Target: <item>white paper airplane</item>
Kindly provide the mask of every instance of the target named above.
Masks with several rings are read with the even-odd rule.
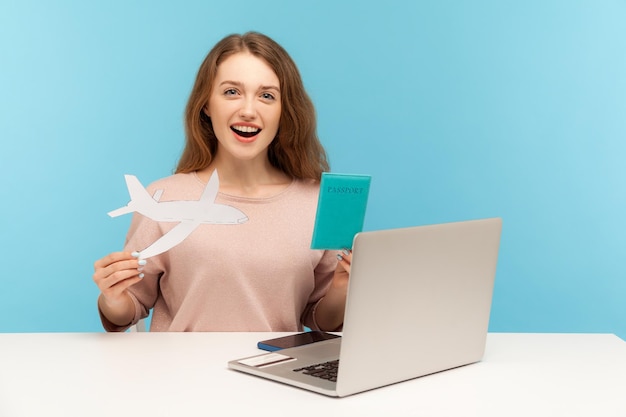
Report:
[[[140,251],[140,259],[146,259],[164,252],[179,244],[201,224],[239,224],[244,223],[249,219],[244,213],[235,207],[215,203],[219,187],[219,178],[215,169],[199,201],[170,201],[158,202],[164,190],[157,190],[152,198],[136,177],[132,175],[124,175],[131,200],[127,205],[108,213],[112,218],[128,213],[137,212],[155,221],[162,222],[178,222],[180,223],[144,250]]]

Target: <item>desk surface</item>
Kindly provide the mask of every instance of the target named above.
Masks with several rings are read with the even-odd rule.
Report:
[[[319,416],[322,408],[328,416],[585,416],[626,417],[626,342],[610,334],[489,334],[484,360],[479,363],[340,399],[331,398],[230,370],[225,366],[228,360],[258,353],[256,341],[282,335],[281,333],[129,333],[115,334],[93,333],[0,334],[0,417],[33,416],[202,416],[211,415],[256,416]]]

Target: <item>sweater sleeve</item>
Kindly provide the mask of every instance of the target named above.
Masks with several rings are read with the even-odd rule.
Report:
[[[108,332],[121,332],[125,331],[130,327],[138,322],[142,318],[147,317],[147,313],[144,315],[140,314],[143,310],[141,305],[136,298],[131,292],[130,296],[133,302],[135,309],[135,314],[133,318],[132,322],[125,326],[119,326],[111,322],[103,315],[101,310],[98,309],[101,321],[104,329]]]

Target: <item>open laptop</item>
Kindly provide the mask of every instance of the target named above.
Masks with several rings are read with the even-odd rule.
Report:
[[[331,396],[342,397],[480,361],[485,349],[502,223],[500,218],[357,233],[354,240],[352,263],[342,337],[228,362],[229,368]],[[317,377],[338,360],[336,376]]]

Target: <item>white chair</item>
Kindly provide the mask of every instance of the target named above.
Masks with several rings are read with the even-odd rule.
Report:
[[[147,330],[146,326],[145,319],[140,319],[135,325],[131,326],[128,330],[130,332],[146,332]]]

